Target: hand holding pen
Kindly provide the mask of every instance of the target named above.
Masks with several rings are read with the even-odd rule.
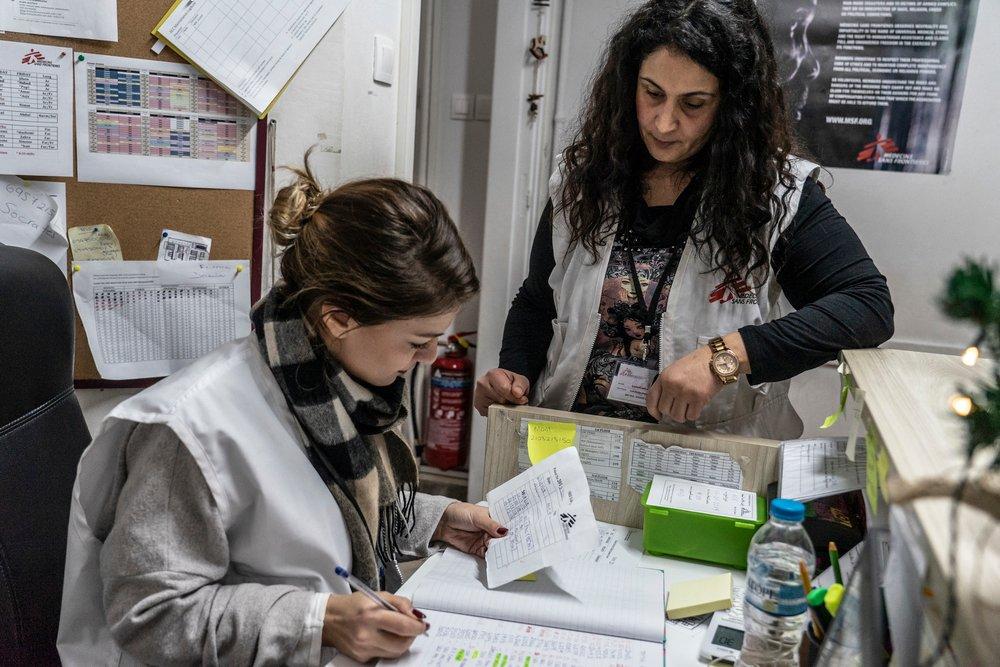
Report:
[[[325,610],[322,636],[324,645],[332,646],[353,659],[363,662],[376,658],[396,658],[406,653],[415,638],[426,631],[430,626],[423,620],[424,614],[413,607],[408,599],[386,593],[377,593],[339,566],[336,573],[345,579],[357,592],[351,595],[335,594],[329,596]]]

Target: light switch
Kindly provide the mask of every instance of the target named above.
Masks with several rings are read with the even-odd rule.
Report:
[[[490,94],[477,94],[475,97],[475,120],[490,120],[492,98]]]
[[[373,81],[389,85],[394,84],[395,70],[395,52],[393,40],[387,37],[379,35],[375,35],[374,40],[374,62]]]
[[[475,96],[467,93],[453,93],[451,99],[451,111],[450,118],[456,120],[472,120],[475,116]]]

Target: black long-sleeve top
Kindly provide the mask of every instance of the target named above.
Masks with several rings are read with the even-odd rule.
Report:
[[[893,334],[893,307],[885,277],[879,272],[859,238],[814,179],[806,180],[796,214],[777,242],[769,263],[783,292],[796,311],[771,322],[739,328],[747,352],[751,373],[748,381],[753,384],[787,379],[836,358],[841,349],[875,347]],[[528,275],[513,302],[507,317],[500,354],[500,367],[525,376],[534,385],[544,366],[552,333],[550,322],[556,315],[553,295],[547,281],[555,264],[552,242],[552,201],[543,212],[532,246]],[[646,228],[647,244],[668,244],[691,228],[694,206],[648,207],[657,223]]]

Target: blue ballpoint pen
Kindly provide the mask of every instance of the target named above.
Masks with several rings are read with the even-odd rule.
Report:
[[[336,566],[335,573],[345,579],[352,588],[361,593],[386,610],[394,611],[410,616],[396,607],[377,594],[365,583],[340,566]]]

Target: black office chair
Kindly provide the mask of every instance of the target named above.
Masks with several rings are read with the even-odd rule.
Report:
[[[59,665],[56,649],[70,503],[77,462],[91,438],[73,389],[74,320],[71,296],[65,277],[47,257],[33,251],[0,244],[0,665]]]

